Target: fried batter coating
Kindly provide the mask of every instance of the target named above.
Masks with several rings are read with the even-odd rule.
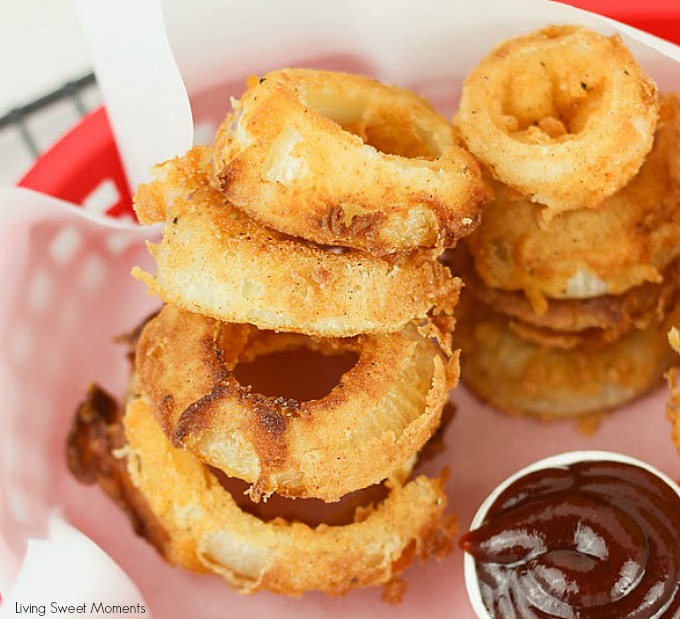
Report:
[[[451,125],[424,100],[410,92],[363,76],[306,69],[284,69],[267,73],[262,79],[250,78],[248,89],[218,132],[214,147],[215,170],[226,198],[264,226],[320,244],[350,247],[383,254],[417,249],[449,247],[476,227],[481,204],[491,196],[475,159],[456,143]]]
[[[461,375],[463,380],[481,399],[506,412],[555,419],[609,410],[628,402],[657,386],[674,358],[665,336],[669,326],[680,320],[680,304],[676,304],[661,325],[634,330],[613,342],[604,344],[600,339],[582,337],[578,348],[557,347],[554,341],[538,344],[524,339],[511,328],[511,321],[468,296],[461,303],[461,314],[456,332],[456,344],[461,347]]]
[[[342,526],[320,526],[314,529],[301,523],[276,520],[266,523],[240,509],[226,490],[205,472],[204,466],[189,453],[171,446],[143,403],[136,399],[129,404],[125,419],[125,427],[129,442],[128,472],[133,482],[147,499],[150,507],[168,534],[167,560],[193,570],[208,570],[221,575],[241,592],[248,593],[264,589],[287,595],[299,595],[308,590],[319,590],[332,595],[341,595],[354,588],[390,583],[416,556],[422,560],[432,555],[439,556],[450,552],[452,535],[456,527],[452,519],[443,515],[446,503],[442,479],[431,479],[421,476],[402,487],[396,487],[381,504],[356,511],[354,523]]]
[[[472,267],[459,272],[464,278],[466,289],[480,301],[496,312],[505,315],[533,328],[554,331],[566,336],[588,331],[594,336],[598,331],[604,341],[612,341],[634,329],[642,329],[661,323],[670,309],[674,306],[680,293],[680,259],[676,259],[663,271],[663,280],[660,284],[645,283],[630,289],[619,295],[605,295],[588,299],[547,299],[547,310],[543,313],[537,313],[523,292],[502,290],[485,286]]]
[[[446,499],[443,489],[444,478],[431,479],[420,476],[403,486],[392,486],[387,497],[378,504],[356,509],[353,523],[339,526],[320,525],[314,528],[298,522],[289,522],[280,518],[265,522],[243,511],[213,475],[188,452],[172,447],[141,400],[133,399],[127,406],[123,428],[120,417],[99,416],[96,428],[76,421],[70,440],[70,461],[88,463],[75,468],[91,480],[97,479],[131,517],[139,534],[147,538],[170,563],[195,571],[218,573],[244,594],[266,589],[282,594],[297,596],[308,590],[319,590],[331,595],[341,595],[355,588],[383,584],[390,588],[397,582],[397,577],[415,558],[442,557],[450,552],[457,525],[453,516],[444,514]],[[116,451],[101,450],[95,437],[102,431],[111,436],[128,438]],[[115,491],[102,470],[114,470],[117,488],[125,488],[124,492]],[[99,453],[96,458],[89,457],[93,449]]]
[[[532,201],[547,206],[539,213],[546,222],[562,211],[599,207],[601,202],[623,188],[638,171],[651,147],[658,114],[657,88],[618,36],[606,37],[582,27],[570,26],[552,26],[503,42],[485,57],[465,80],[458,112],[454,122],[466,146],[490,171],[494,177]]]
[[[165,530],[150,508],[144,496],[132,482],[127,471],[127,459],[126,452],[127,442],[122,422],[124,411],[115,398],[97,385],[91,385],[84,399],[78,406],[68,435],[66,452],[68,468],[75,478],[81,483],[90,485],[97,483],[102,489],[128,516],[136,534],[145,538],[163,555],[169,539]]]
[[[426,250],[400,258],[386,259],[354,250],[338,251],[311,245],[262,227],[225,201],[220,193],[211,186],[209,148],[196,147],[183,157],[166,162],[155,168],[156,181],[140,187],[135,198],[135,207],[141,222],[147,224],[165,222],[162,241],[149,247],[158,267],[155,278],[137,268],[133,273],[166,302],[228,322],[249,323],[261,328],[336,337],[353,336],[362,333],[389,333],[398,331],[411,320],[425,317],[430,312],[451,315],[461,283]]]
[[[68,449],[69,467],[82,483],[98,483],[129,516],[137,534],[148,540],[168,562],[198,572],[220,574],[243,594],[265,589],[296,597],[309,590],[319,590],[331,595],[341,595],[355,588],[385,584],[388,601],[400,601],[394,590],[403,591],[404,583],[397,578],[415,559],[441,558],[450,552],[457,525],[454,516],[444,514],[446,499],[443,489],[445,476],[433,479],[421,476],[403,485],[396,485],[388,489],[388,496],[377,504],[357,508],[351,524],[332,526],[322,524],[314,527],[277,518],[266,522],[242,510],[231,495],[201,463],[184,450],[172,448],[141,399],[131,399],[123,419],[122,410],[109,395],[94,386],[78,410],[69,436]]]
[[[640,171],[627,186],[604,202],[600,208],[567,212],[553,218],[548,225],[541,222],[542,207],[511,193],[499,184],[494,184],[496,198],[485,208],[482,224],[466,241],[474,259],[476,270],[487,286],[504,290],[523,290],[538,313],[547,310],[546,297],[561,299],[582,299],[622,293],[645,282],[660,283],[662,272],[680,253],[680,103],[674,94],[662,97],[660,118],[653,148]]]
[[[335,502],[348,493],[382,481],[423,446],[438,426],[449,389],[458,381],[458,357],[448,347],[446,334],[438,334],[434,327],[422,333],[412,324],[401,332],[388,335],[364,335],[349,339],[323,339],[294,334],[263,332],[249,325],[226,324],[167,305],[143,330],[137,350],[137,388],[173,445],[185,447],[200,459],[230,475],[253,484],[249,494],[256,501],[275,492],[285,496],[315,497]],[[276,395],[264,395],[239,382],[235,374],[239,365],[272,352],[308,348],[326,356],[354,351],[359,358],[326,396],[307,401]]]

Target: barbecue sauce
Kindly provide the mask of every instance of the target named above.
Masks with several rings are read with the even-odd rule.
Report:
[[[482,525],[461,537],[460,546],[474,557],[482,599],[492,618],[522,619],[676,619],[680,617],[680,497],[665,482],[649,471],[634,465],[610,461],[584,461],[567,467],[539,470],[515,481],[498,498],[489,510]]]

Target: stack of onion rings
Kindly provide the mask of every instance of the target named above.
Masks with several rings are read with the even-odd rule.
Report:
[[[680,101],[673,95],[662,97],[658,126],[653,147],[639,172],[627,185],[596,209],[575,210],[555,217],[547,225],[541,221],[544,208],[514,194],[498,183],[494,184],[496,198],[486,207],[482,224],[466,241],[475,261],[477,272],[487,286],[505,290],[523,290],[538,309],[545,306],[544,296],[556,299],[585,299],[607,294],[617,295],[645,282],[660,283],[663,269],[680,254],[680,128]]]
[[[465,251],[461,250],[456,257],[458,271],[464,277],[466,290],[479,301],[491,309],[525,325],[564,334],[577,334],[583,332],[600,332],[603,340],[612,341],[636,328],[641,329],[660,324],[680,295],[680,259],[676,259],[661,273],[663,280],[659,283],[646,283],[633,287],[618,295],[603,295],[586,299],[565,299],[545,298],[547,306],[545,311],[538,312],[523,292],[505,290],[485,285],[471,263]]]
[[[474,159],[454,143],[453,128],[417,96],[361,77],[312,71],[286,70],[270,74],[250,88],[239,105],[240,117],[225,123],[213,147],[196,147],[183,156],[156,166],[154,180],[138,189],[134,204],[142,224],[163,224],[161,241],[148,246],[158,266],[155,276],[137,269],[132,272],[167,304],[128,338],[134,363],[125,416],[97,412],[96,403],[106,399],[91,394],[77,413],[69,443],[69,462],[76,477],[88,483],[97,481],[131,517],[136,529],[170,562],[195,571],[218,573],[243,593],[263,589],[294,596],[312,588],[335,596],[361,586],[386,584],[386,597],[395,601],[404,587],[396,577],[415,557],[442,556],[450,550],[456,519],[445,515],[444,474],[439,478],[411,477],[419,453],[441,427],[448,392],[459,380],[458,352],[450,346],[461,282],[437,258],[439,253],[477,225],[480,203],[490,195]],[[357,357],[325,395],[292,395],[280,381],[273,393],[246,372],[248,365],[304,350],[316,355],[312,372],[320,383],[321,368],[329,358]],[[293,382],[287,368],[277,366],[272,372]],[[308,520],[291,502],[316,511]]]
[[[137,269],[133,273],[166,302],[228,322],[249,323],[264,329],[301,332],[322,336],[343,337],[366,333],[398,331],[412,319],[424,318],[429,312],[451,314],[461,284],[426,251],[390,259],[352,250],[340,251],[308,244],[263,227],[229,204],[210,183],[210,150],[197,146],[183,157],[165,162],[154,169],[157,180],[139,188],[135,198],[135,206],[141,222],[147,224],[164,222],[163,237],[159,244],[149,246],[158,266],[155,278]]]
[[[481,398],[508,412],[554,418],[608,410],[631,400],[657,384],[672,358],[662,333],[677,310],[680,292],[680,102],[674,94],[658,97],[656,88],[617,36],[608,38],[577,26],[547,28],[505,42],[487,56],[466,80],[455,122],[464,142],[488,169],[495,198],[486,206],[481,224],[454,257],[468,286],[465,317],[461,325],[462,377]]]
[[[673,359],[665,334],[669,327],[680,320],[680,303],[676,303],[660,325],[655,324],[645,329],[635,329],[611,342],[605,342],[592,335],[582,335],[577,347],[555,345],[555,341],[539,342],[515,334],[507,317],[494,312],[471,298],[465,298],[457,331],[457,345],[461,346],[463,362],[461,368],[463,380],[482,400],[509,413],[531,415],[550,420],[611,410],[645,393],[658,385]]]
[[[489,196],[475,159],[456,144],[451,125],[420,98],[407,91],[360,76],[312,70],[284,69],[250,80],[247,92],[235,105],[235,113],[221,126],[214,147],[215,168],[226,198],[252,218],[273,229],[320,244],[346,246],[380,253],[449,246],[474,229],[479,217],[479,207]]]
[[[422,475],[403,485],[390,486],[386,499],[356,511],[352,524],[313,528],[301,522],[287,522],[281,519],[265,522],[243,510],[228,490],[222,487],[193,454],[174,448],[161,431],[144,402],[134,398],[128,403],[123,420],[97,417],[97,410],[92,410],[70,437],[72,465],[103,480],[117,480],[106,489],[129,514],[137,529],[155,546],[168,562],[194,571],[219,573],[241,592],[250,593],[263,589],[296,596],[308,590],[319,590],[331,595],[342,595],[352,588],[391,583],[414,559],[447,554],[456,525],[454,518],[443,514],[446,502],[442,478],[430,479]],[[88,433],[105,437],[128,436],[117,457],[109,451],[101,451],[94,460],[86,461],[90,455],[73,447]]]

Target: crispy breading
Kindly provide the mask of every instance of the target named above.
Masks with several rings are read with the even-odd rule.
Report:
[[[430,556],[440,556],[449,553],[457,526],[453,517],[444,515],[446,499],[443,489],[444,478],[431,479],[420,476],[403,486],[393,487],[386,499],[376,505],[358,509],[352,524],[337,526],[322,525],[312,528],[300,522],[290,522],[280,519],[265,522],[241,510],[232,497],[191,453],[170,444],[142,400],[132,400],[127,407],[124,423],[129,443],[127,461],[129,477],[146,499],[150,509],[167,534],[166,558],[172,563],[197,571],[210,571],[221,575],[241,592],[248,593],[264,589],[283,594],[297,596],[308,590],[319,590],[331,595],[341,595],[355,588],[389,583],[416,558],[423,560]]]
[[[579,26],[551,26],[524,35],[506,40],[490,52],[465,79],[458,112],[454,122],[466,146],[489,170],[494,177],[535,203],[547,205],[540,214],[545,222],[564,211],[598,207],[604,200],[623,188],[638,171],[650,149],[657,120],[658,101],[656,84],[645,73],[618,35],[607,37]]]
[[[382,254],[425,248],[453,247],[457,239],[473,230],[478,221],[480,205],[491,196],[475,159],[456,143],[451,125],[425,101],[411,92],[362,76],[307,69],[282,69],[250,81],[248,89],[218,132],[213,150],[216,176],[227,199],[257,221],[278,231],[321,244],[351,247]]]
[[[482,222],[476,231],[465,240],[474,258],[475,268],[487,286],[504,290],[523,290],[538,314],[546,311],[548,298],[582,299],[622,293],[646,282],[659,283],[664,270],[680,253],[680,103],[674,95],[662,97],[660,118],[653,147],[639,173],[626,186],[596,209],[583,209],[559,214],[547,224],[542,223],[542,207],[509,191],[496,182],[493,186],[497,198],[485,207]]]
[[[349,492],[377,483],[418,452],[438,426],[448,392],[458,378],[458,356],[447,348],[446,337],[440,334],[441,348],[434,339],[436,329],[421,334],[415,325],[408,325],[402,332],[386,335],[364,335],[349,339],[325,339],[285,333],[262,332],[252,326],[221,323],[168,305],[143,330],[137,350],[137,388],[167,436],[177,446],[184,446],[201,460],[253,485],[251,495],[256,501],[274,492],[286,496],[307,496],[335,502]],[[326,396],[306,401],[288,397],[264,395],[239,382],[235,375],[239,365],[263,355],[306,347],[326,356],[352,352],[359,356],[356,364],[344,373]]]
[[[165,222],[162,241],[149,246],[158,266],[155,278],[137,268],[133,273],[166,302],[228,322],[249,323],[261,328],[337,337],[353,336],[361,333],[396,332],[413,319],[423,318],[429,313],[452,314],[461,284],[427,250],[391,260],[354,250],[337,251],[308,244],[263,227],[232,206],[210,184],[210,149],[197,147],[182,158],[171,160],[154,168],[157,180],[139,188],[135,198],[135,207],[142,223]]]
[[[502,290],[486,286],[472,268],[457,271],[465,280],[465,290],[494,310],[537,330],[549,330],[573,337],[587,330],[592,337],[599,333],[603,341],[612,341],[635,328],[642,329],[662,322],[670,308],[674,306],[680,293],[680,259],[675,259],[663,272],[663,281],[657,284],[645,283],[630,289],[619,295],[604,295],[588,299],[547,299],[546,312],[537,313],[523,292]]]
[[[680,302],[676,304],[662,324],[634,330],[611,343],[604,343],[596,338],[590,342],[585,336],[576,348],[555,347],[526,340],[510,327],[510,319],[494,312],[470,296],[463,299],[455,341],[461,348],[461,375],[463,380],[481,399],[506,412],[531,415],[547,419],[556,419],[608,410],[621,406],[660,384],[663,374],[673,362],[673,354],[665,335],[670,325],[680,321]]]

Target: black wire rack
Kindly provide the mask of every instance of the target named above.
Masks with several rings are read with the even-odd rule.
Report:
[[[44,111],[54,105],[66,101],[71,101],[79,117],[84,116],[88,111],[81,96],[84,90],[96,84],[96,79],[94,73],[89,73],[79,78],[67,82],[58,88],[23,105],[14,108],[0,118],[0,131],[15,129],[21,137],[23,143],[34,160],[40,155],[39,141],[29,127],[27,122],[30,117]]]

